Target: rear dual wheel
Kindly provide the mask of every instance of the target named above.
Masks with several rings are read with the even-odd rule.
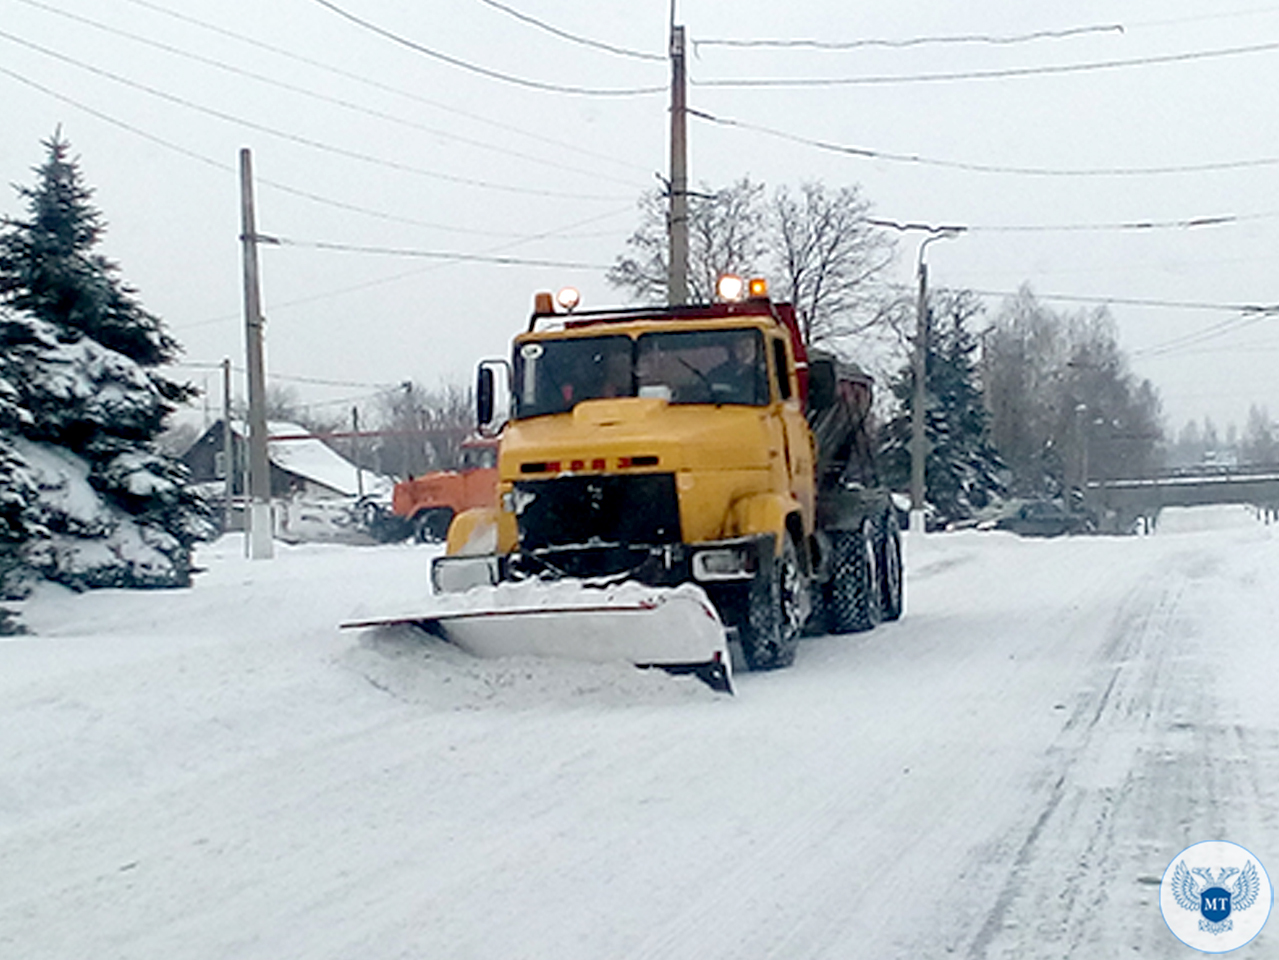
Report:
[[[880,578],[880,604],[883,621],[896,621],[901,617],[904,605],[903,571],[900,528],[895,515],[890,511],[884,515],[880,523],[880,533],[877,544],[877,555]]]
[[[833,531],[830,536],[832,544],[831,566],[833,574],[828,586],[827,606],[828,626],[832,633],[864,632],[871,629],[880,622],[884,614],[882,603],[883,579],[880,568],[881,551],[877,547],[875,525],[868,519],[857,529]]]

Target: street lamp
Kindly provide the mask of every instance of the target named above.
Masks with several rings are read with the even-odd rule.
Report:
[[[911,500],[910,527],[911,534],[924,532],[925,469],[926,449],[925,422],[927,355],[929,320],[927,300],[927,268],[925,253],[928,244],[936,240],[954,238],[964,231],[964,227],[949,226],[945,227],[926,227],[930,234],[920,243],[917,260],[918,291],[917,314],[917,326],[914,349],[914,386],[911,417],[912,429],[910,450],[911,460],[910,496]]]

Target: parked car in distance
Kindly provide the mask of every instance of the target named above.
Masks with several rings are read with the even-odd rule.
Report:
[[[1069,511],[1057,501],[1049,499],[1034,499],[1019,502],[1000,518],[981,525],[986,529],[1006,530],[1020,536],[1035,537],[1050,537],[1091,532],[1095,526],[1086,514]]]

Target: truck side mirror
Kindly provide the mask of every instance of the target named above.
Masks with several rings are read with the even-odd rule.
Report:
[[[834,358],[822,356],[810,356],[809,365],[809,405],[813,411],[822,411],[835,403],[837,374]]]
[[[477,414],[477,425],[481,430],[493,420],[494,396],[494,380],[492,368],[481,365],[477,370],[476,396]]]
[[[485,436],[494,436],[501,431],[508,418],[508,413],[504,407],[509,404],[510,394],[510,369],[504,360],[489,360],[481,362],[477,369],[476,390],[476,412],[478,433]]]

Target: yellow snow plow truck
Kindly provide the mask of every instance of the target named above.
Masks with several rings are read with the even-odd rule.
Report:
[[[870,424],[871,378],[831,356],[808,356],[791,304],[771,302],[764,282],[729,281],[743,293],[705,306],[577,311],[575,291],[537,294],[529,328],[514,339],[511,360],[481,362],[476,383],[480,431],[500,435],[497,500],[490,506],[459,513],[449,529],[446,552],[431,568],[440,613],[406,619],[427,620],[460,645],[481,655],[539,654],[629,661],[697,675],[717,689],[731,690],[731,641],[750,670],[791,665],[804,627],[835,633],[865,630],[902,613],[902,562],[896,513],[875,472]]]

